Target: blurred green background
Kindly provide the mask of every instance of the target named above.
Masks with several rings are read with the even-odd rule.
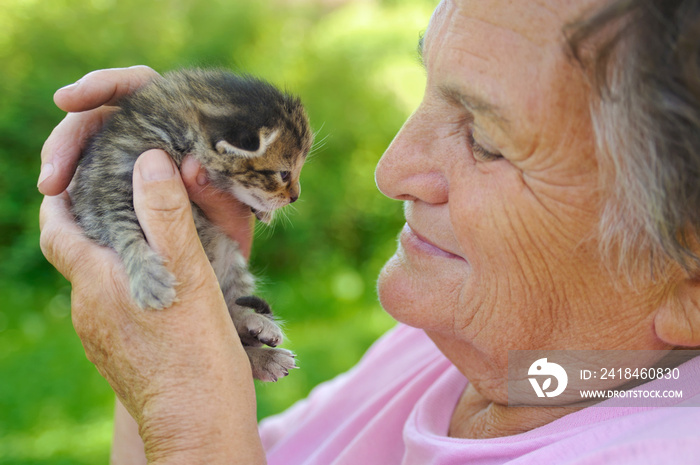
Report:
[[[303,171],[303,196],[288,213],[288,221],[279,221],[273,228],[258,228],[252,266],[262,280],[261,293],[286,322],[287,347],[297,352],[300,369],[274,385],[257,385],[260,417],[280,411],[307,394],[313,386],[352,366],[376,337],[394,324],[378,305],[374,284],[379,269],[392,252],[402,221],[401,204],[381,197],[372,179],[375,163],[420,98],[425,80],[415,52],[419,34],[427,24],[435,0],[334,1],[308,0],[263,2],[175,0],[4,0],[0,1],[0,289],[0,464],[90,464],[107,463],[112,431],[113,393],[86,358],[70,321],[70,285],[44,261],[38,246],[38,210],[41,199],[35,187],[42,143],[63,115],[52,103],[52,92],[94,69],[145,64],[161,71],[184,66],[223,66],[254,73],[302,96],[317,134],[317,149]]]

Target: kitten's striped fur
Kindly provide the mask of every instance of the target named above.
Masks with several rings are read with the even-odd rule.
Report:
[[[194,156],[206,169],[213,187],[230,191],[253,210],[261,221],[270,221],[274,210],[295,201],[299,195],[299,175],[313,140],[305,110],[298,99],[282,92],[264,81],[219,70],[184,70],[168,73],[156,79],[120,102],[120,109],[93,139],[83,154],[71,190],[74,214],[87,235],[99,243],[114,248],[124,262],[134,300],[142,308],[162,309],[171,305],[176,298],[175,278],[164,266],[162,258],[148,246],[133,209],[132,171],[139,154],[158,147],[169,153],[178,166],[187,154]],[[214,226],[194,203],[193,213],[200,240],[215,271],[235,325],[248,353],[255,378],[274,381],[295,366],[292,353],[282,349],[264,348],[263,344],[275,347],[282,339],[282,332],[273,320],[267,304],[257,297],[242,298],[253,294],[254,280],[236,243]]]

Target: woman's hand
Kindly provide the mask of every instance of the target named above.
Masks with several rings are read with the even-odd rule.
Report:
[[[100,70],[88,74],[75,83],[57,91],[53,99],[58,107],[69,113],[53,131],[43,146],[41,154],[42,168],[37,187],[41,193],[52,196],[60,194],[67,188],[75,172],[82,151],[91,136],[95,134],[114,111],[119,99],[135,91],[159,75],[145,65],[128,68]],[[239,244],[244,255],[249,256],[255,219],[249,208],[238,201],[229,193],[218,191],[209,186],[205,172],[193,158],[187,156],[180,167],[182,178],[190,198],[202,208],[207,216]]]
[[[172,160],[162,151],[152,150],[139,157],[134,172],[134,201],[136,213],[150,245],[167,260],[168,267],[178,279],[178,302],[162,311],[141,310],[131,301],[127,277],[116,253],[87,239],[72,218],[67,194],[45,198],[41,210],[41,246],[46,257],[72,284],[72,319],[88,357],[108,381],[138,425],[150,463],[262,463],[264,458],[257,432],[254,390],[250,366],[230,318],[213,271],[199,242],[192,218],[188,195]]]

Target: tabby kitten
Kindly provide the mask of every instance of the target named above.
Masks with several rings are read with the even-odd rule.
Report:
[[[162,257],[149,247],[134,211],[133,202],[132,174],[135,161],[142,152],[156,148],[165,150],[179,166],[185,156],[190,153],[206,170],[213,186],[233,193],[238,199],[247,204],[261,221],[270,222],[274,210],[293,202],[300,196],[299,175],[313,139],[306,113],[299,99],[284,93],[264,81],[219,70],[185,70],[167,73],[120,101],[120,108],[92,140],[83,154],[71,188],[73,211],[78,222],[90,238],[115,250],[123,261],[129,278],[132,297],[141,308],[164,309],[176,301],[175,278],[166,268]],[[265,300],[253,296],[254,280],[236,243],[211,223],[197,206],[192,204],[194,220],[201,242],[216,274],[232,318],[250,359],[254,377],[266,381],[273,381],[288,374],[288,370],[295,367],[293,354],[283,349],[261,347],[278,345],[283,337]]]

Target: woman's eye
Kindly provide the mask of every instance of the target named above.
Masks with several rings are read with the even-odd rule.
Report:
[[[475,141],[473,136],[473,132],[471,130],[468,137],[470,147],[472,151],[476,158],[480,159],[482,161],[491,161],[498,160],[504,157],[499,153],[491,152],[487,150]]]
[[[283,182],[288,182],[291,178],[291,172],[289,171],[280,171],[280,173],[279,173]]]

